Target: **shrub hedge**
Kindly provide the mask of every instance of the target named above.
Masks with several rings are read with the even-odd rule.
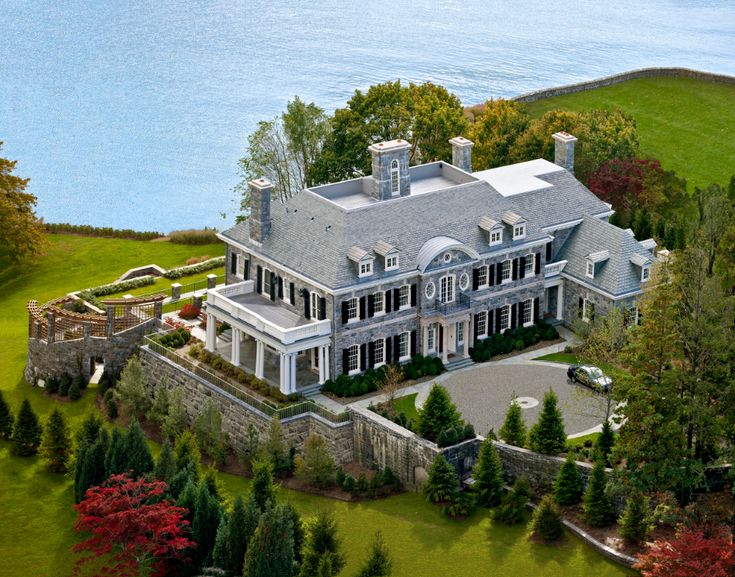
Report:
[[[354,397],[377,391],[383,382],[384,373],[386,364],[377,369],[367,369],[364,373],[352,376],[340,375],[336,380],[328,379],[323,386],[323,391],[332,393],[340,397]],[[419,378],[425,376],[436,376],[445,370],[440,357],[425,357],[421,355],[416,355],[407,363],[400,366],[401,370],[402,381]]]
[[[354,497],[359,495],[370,498],[387,495],[401,491],[401,484],[399,479],[388,466],[384,470],[377,469],[369,482],[363,473],[357,480],[351,475],[346,473],[340,465],[336,471],[336,483],[343,491],[348,492]]]
[[[204,227],[204,229],[194,229],[173,231],[168,235],[171,242],[176,244],[197,245],[213,244],[221,242],[216,235],[217,230]]]
[[[485,362],[494,356],[504,354],[523,349],[545,340],[553,340],[559,337],[558,331],[552,326],[542,321],[530,327],[519,327],[512,330],[508,330],[501,334],[495,334],[483,340],[475,341],[474,346],[469,349],[473,362]]]
[[[168,348],[177,349],[186,345],[191,340],[191,335],[189,331],[184,328],[178,328],[170,332],[155,338],[160,344]]]
[[[171,280],[180,278],[186,276],[196,274],[224,266],[226,257],[222,256],[209,259],[205,261],[189,265],[187,265],[170,269],[164,273],[164,277]]]
[[[84,236],[108,238],[116,238],[140,240],[150,240],[163,237],[161,233],[153,231],[137,231],[130,229],[116,229],[109,227],[97,227],[86,225],[75,225],[68,223],[44,223],[45,230],[49,233],[58,234],[72,234]]]
[[[178,314],[180,318],[187,320],[192,320],[196,319],[199,315],[201,311],[200,307],[196,306],[192,303],[187,303],[182,306]]]

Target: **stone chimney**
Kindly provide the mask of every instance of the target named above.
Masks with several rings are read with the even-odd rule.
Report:
[[[250,201],[249,236],[252,241],[261,244],[269,236],[271,229],[270,203],[273,186],[268,180],[262,178],[249,181],[248,185],[250,196]]]
[[[473,142],[461,136],[458,136],[448,140],[452,147],[452,164],[463,171],[470,173],[472,172],[472,160],[471,151],[474,144]]]
[[[559,165],[567,170],[572,174],[574,174],[574,151],[577,138],[565,132],[561,131],[551,135],[555,142],[555,164]]]
[[[373,182],[371,195],[378,200],[386,200],[396,197],[410,195],[409,153],[411,146],[406,140],[395,140],[377,143],[367,147],[372,156],[372,176]]]

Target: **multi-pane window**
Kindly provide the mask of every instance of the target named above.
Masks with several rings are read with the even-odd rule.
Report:
[[[398,268],[398,257],[397,255],[394,255],[386,257],[385,265],[385,269],[388,270],[392,270]]]
[[[533,299],[529,299],[521,303],[522,309],[522,323],[524,326],[532,323],[533,317]]]
[[[490,242],[491,245],[498,244],[502,243],[502,230],[491,231]]]
[[[435,336],[436,328],[434,324],[433,324],[428,327],[427,336],[427,352],[434,352],[436,347],[435,340]]]
[[[364,276],[371,275],[372,273],[372,263],[371,261],[368,261],[360,263],[360,276]]]
[[[455,280],[454,275],[448,275],[440,278],[440,299],[442,303],[450,303],[454,301],[454,284]]]
[[[501,273],[501,281],[504,283],[511,281],[511,272],[512,264],[511,260],[506,260],[502,262],[501,268],[502,266]]]
[[[353,298],[347,301],[347,321],[350,322],[358,319],[358,298]]]
[[[391,163],[391,194],[394,196],[399,193],[400,183],[400,174],[399,163],[397,159],[394,159]]]
[[[595,306],[593,302],[585,298],[583,300],[582,315],[582,319],[587,322],[594,320]]]
[[[410,306],[410,285],[402,285],[399,290],[399,308],[404,308]]]
[[[384,346],[385,342],[384,339],[379,339],[374,342],[374,363],[376,367],[384,364],[385,360],[385,351]]]
[[[533,275],[535,270],[535,259],[533,254],[531,254],[526,256],[525,260],[525,264],[524,275],[526,277]]]
[[[455,329],[456,333],[456,339],[457,345],[461,345],[464,344],[464,323],[463,321],[455,323],[457,324]]]
[[[502,332],[510,328],[510,305],[506,305],[501,308],[500,321],[500,331]]]
[[[380,291],[373,294],[373,315],[379,315],[384,313],[384,292]]]
[[[348,348],[348,372],[351,373],[360,371],[359,363],[359,348],[356,344]]]
[[[319,309],[320,295],[313,291],[310,295],[311,315],[310,319],[319,319]]]
[[[410,332],[405,332],[400,334],[399,339],[399,360],[405,360],[409,358],[410,348]]]
[[[645,265],[642,269],[641,276],[641,282],[645,282],[649,280],[650,276],[650,267]]]
[[[476,333],[477,331],[476,338],[481,338],[487,336],[487,311],[482,311],[477,313],[476,328],[477,326]]]
[[[478,287],[484,287],[488,286],[488,266],[481,266],[478,270]]]
[[[514,226],[513,231],[513,238],[515,239],[519,239],[525,237],[525,224],[518,224]]]
[[[263,269],[262,284],[262,293],[266,295],[270,295],[271,291],[271,272],[267,269]]]

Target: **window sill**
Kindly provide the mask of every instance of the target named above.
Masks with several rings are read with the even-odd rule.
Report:
[[[412,305],[408,304],[406,305],[399,306],[398,311],[406,310],[412,307],[410,306]]]
[[[523,327],[530,327],[534,325],[534,324],[532,320],[524,323],[523,322]]]
[[[353,376],[359,374],[361,371],[358,369],[356,369],[348,372],[348,376]]]
[[[387,363],[383,362],[378,362],[373,365],[374,370],[375,369],[377,369],[385,365]]]
[[[373,317],[380,317],[385,316],[386,312],[382,310],[380,311],[376,311],[373,313]]]
[[[411,360],[411,356],[409,355],[405,355],[407,356],[403,356],[399,357],[399,362],[406,362]]]
[[[503,279],[500,284],[503,285],[509,284],[513,282],[513,279],[511,278],[507,279]]]
[[[360,320],[359,317],[355,317],[353,318],[348,318],[346,324],[348,325],[357,323]]]

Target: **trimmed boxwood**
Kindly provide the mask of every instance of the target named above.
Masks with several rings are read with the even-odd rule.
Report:
[[[184,328],[178,328],[170,332],[155,339],[162,345],[168,348],[177,349],[186,345],[191,338],[191,334]]]
[[[485,362],[498,355],[506,354],[529,347],[541,341],[554,340],[559,337],[558,331],[552,326],[542,321],[530,327],[519,327],[512,330],[508,330],[501,334],[495,334],[485,339],[475,341],[474,346],[469,349],[473,362]]]

